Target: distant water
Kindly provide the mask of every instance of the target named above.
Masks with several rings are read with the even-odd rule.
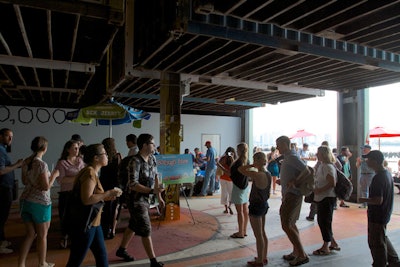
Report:
[[[392,170],[392,172],[396,172],[399,170],[398,163],[399,159],[400,161],[400,144],[398,145],[392,145],[382,144],[381,142],[380,150],[384,155],[385,159],[388,161],[388,165]],[[373,150],[378,148],[378,143],[376,142],[370,142],[370,144]]]

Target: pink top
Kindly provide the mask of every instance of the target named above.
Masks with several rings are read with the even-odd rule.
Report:
[[[60,192],[72,190],[73,186],[74,180],[79,171],[85,167],[85,163],[83,161],[81,157],[77,157],[76,163],[74,164],[67,160],[59,160],[55,168],[56,169],[60,172],[59,176],[57,177],[57,181],[60,185]]]

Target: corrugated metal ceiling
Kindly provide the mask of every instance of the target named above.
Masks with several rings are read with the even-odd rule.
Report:
[[[182,113],[235,115],[242,110],[263,105],[296,100],[324,94],[324,90],[351,91],[400,81],[400,44],[399,39],[400,1],[349,0],[345,1],[320,0],[280,1],[276,0],[186,1],[122,1],[32,1],[24,0],[10,1],[0,0],[0,104],[27,106],[44,106],[77,108],[104,101],[112,96],[120,102],[150,111],[158,111],[160,103],[160,81],[162,73],[178,73],[181,77],[181,86],[188,95],[183,98]]]

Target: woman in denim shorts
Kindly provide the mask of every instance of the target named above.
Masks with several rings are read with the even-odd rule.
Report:
[[[37,238],[37,252],[40,267],[51,267],[55,264],[46,262],[47,242],[47,235],[51,219],[51,207],[50,189],[54,182],[55,175],[50,176],[47,163],[41,159],[47,150],[48,142],[44,137],[40,136],[34,138],[31,144],[32,155],[25,160],[22,166],[22,181],[25,186],[20,198],[20,213],[26,228],[26,236],[21,246],[19,255],[18,266],[25,266],[26,259],[33,241]]]

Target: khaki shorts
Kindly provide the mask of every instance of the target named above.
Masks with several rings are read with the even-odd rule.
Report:
[[[284,197],[280,208],[280,212],[281,224],[284,225],[291,225],[296,223],[296,222],[299,218],[303,199],[302,195],[297,195],[290,192],[286,193]]]

